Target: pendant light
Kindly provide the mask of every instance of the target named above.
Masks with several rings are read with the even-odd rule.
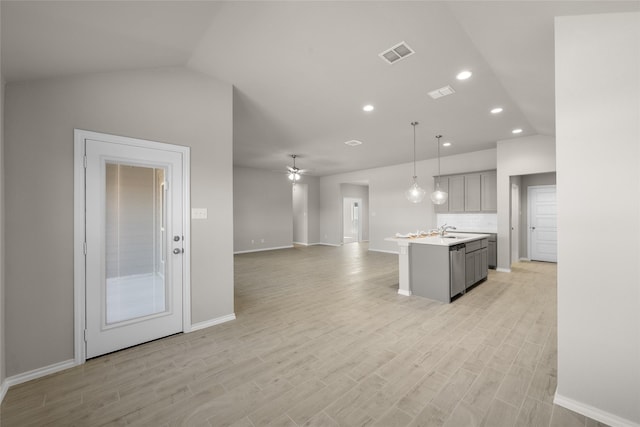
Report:
[[[438,175],[436,183],[436,187],[435,191],[431,194],[430,198],[434,204],[439,205],[446,203],[448,196],[447,192],[442,191],[440,188],[440,139],[443,135],[436,135],[437,143],[438,167]]]
[[[410,122],[413,127],[413,183],[405,193],[405,195],[409,201],[416,204],[421,202],[426,194],[425,190],[418,185],[416,171],[416,126],[420,123],[416,122]]]

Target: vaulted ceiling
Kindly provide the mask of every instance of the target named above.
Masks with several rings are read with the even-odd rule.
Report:
[[[497,140],[536,134],[553,135],[555,131],[554,90],[554,16],[640,11],[640,1],[532,1],[418,1],[218,2],[184,1],[42,1],[1,1],[2,74],[8,83],[84,73],[183,65],[234,85],[234,165],[273,170],[291,163],[288,154],[299,154],[298,167],[312,168],[317,176],[411,161],[413,130],[409,122],[417,121],[418,159],[433,158],[436,152],[435,134],[440,134],[453,145],[442,149],[443,156],[495,147]],[[416,53],[390,65],[377,54],[403,41]],[[450,84],[456,93],[434,100],[427,93]],[[462,82],[455,77],[460,70],[471,70],[472,77]],[[364,142],[358,147],[347,146],[343,142],[354,139]],[[376,108],[367,114],[361,108],[368,103]],[[501,114],[490,114],[491,108],[503,107]],[[516,127],[524,131],[518,135],[511,134]]]

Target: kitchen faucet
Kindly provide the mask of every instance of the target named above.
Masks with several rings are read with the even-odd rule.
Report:
[[[457,230],[455,226],[448,226],[447,224],[443,224],[440,228],[439,226],[439,233],[441,237],[444,237],[445,232],[449,229],[453,230]]]

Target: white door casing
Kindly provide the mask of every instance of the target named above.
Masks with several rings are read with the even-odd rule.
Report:
[[[83,363],[85,359],[179,332],[190,330],[190,297],[189,246],[190,238],[189,205],[189,149],[186,147],[84,131],[76,130],[75,141],[76,146],[75,245],[75,363]],[[162,264],[162,280],[167,282],[167,291],[161,309],[126,319],[107,320],[107,287],[105,254],[106,230],[106,163],[125,168],[164,171],[164,182],[158,185],[158,200],[164,200],[165,210],[162,214],[164,225],[164,243],[158,246],[164,252]],[[180,238],[174,241],[174,235]]]
[[[344,244],[356,242],[360,242],[362,239],[362,231],[361,233],[362,222],[361,218],[362,212],[362,199],[346,197],[343,200],[343,242]]]
[[[557,216],[556,185],[546,185],[544,186],[534,186],[528,187],[528,205],[529,259],[538,261],[557,262]]]
[[[511,261],[510,265],[520,260],[519,247],[519,237],[520,229],[519,225],[520,219],[520,188],[517,183],[513,183],[511,191]]]

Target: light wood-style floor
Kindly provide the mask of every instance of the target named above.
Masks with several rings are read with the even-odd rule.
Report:
[[[508,426],[598,426],[597,422],[552,404],[556,383],[556,265],[544,263],[519,263],[510,274],[490,271],[489,279],[449,306],[419,297],[397,296],[397,255],[369,252],[365,244],[350,244],[339,248],[315,246],[235,256],[237,320],[186,335],[178,335],[88,361],[85,365],[11,388],[2,403],[1,426],[133,425],[290,426]]]

